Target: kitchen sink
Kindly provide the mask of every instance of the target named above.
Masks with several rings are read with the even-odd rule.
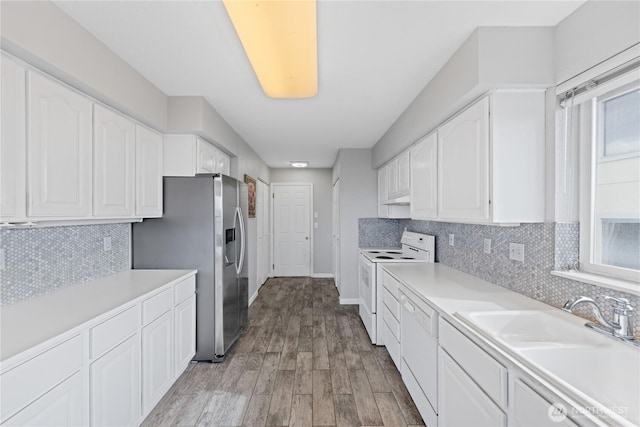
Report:
[[[517,348],[582,347],[591,347],[603,344],[603,337],[584,327],[585,320],[576,318],[577,322],[572,318],[559,310],[525,310],[517,311],[513,310],[462,312],[456,313],[457,317],[482,334],[499,341],[510,347]]]
[[[584,326],[585,320],[556,309],[545,310],[517,310],[460,312],[454,314],[468,326],[534,371],[553,381],[559,380],[579,397],[585,408],[597,408],[596,402],[603,406],[598,415],[606,417],[619,416],[640,425],[640,410],[638,404],[640,398],[640,349],[598,333]]]

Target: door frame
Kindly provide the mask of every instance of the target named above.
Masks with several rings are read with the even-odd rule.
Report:
[[[272,267],[270,269],[271,277],[274,277],[274,266],[275,242],[274,221],[275,217],[274,206],[274,202],[275,186],[305,186],[309,187],[310,194],[309,203],[309,231],[310,239],[309,262],[309,277],[312,277],[314,273],[313,267],[314,253],[313,249],[314,245],[314,228],[313,224],[314,216],[314,187],[312,182],[272,182],[270,185],[270,192],[272,193],[272,197],[270,200],[270,222],[271,250],[270,259]]]

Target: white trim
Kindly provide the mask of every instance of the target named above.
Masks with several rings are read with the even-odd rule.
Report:
[[[586,272],[570,270],[572,271],[551,271],[551,275],[568,279],[580,282],[608,288],[640,296],[640,288],[637,283],[629,281],[599,275]]]
[[[359,305],[360,303],[360,299],[358,298],[340,298],[340,304],[343,305]]]
[[[556,95],[561,94],[577,86],[595,78],[615,68],[640,57],[640,43],[638,43],[600,63],[569,79],[561,83],[556,86]]]
[[[334,275],[331,273],[314,273],[310,275],[313,278],[334,278]]]
[[[314,219],[313,215],[314,205],[313,203],[314,199],[314,184],[311,182],[272,182],[270,185],[270,192],[272,193],[272,197],[270,201],[271,207],[270,223],[271,227],[270,235],[271,237],[271,263],[272,267],[269,272],[273,275],[275,263],[274,259],[275,247],[274,220],[275,215],[274,208],[274,196],[276,186],[308,186],[310,191],[309,206],[309,234],[310,238],[309,247],[309,276],[313,278],[313,269],[314,253],[313,249],[314,245],[314,230],[313,223]]]
[[[250,307],[252,303],[257,299],[258,295],[259,287],[249,299],[248,304]]]

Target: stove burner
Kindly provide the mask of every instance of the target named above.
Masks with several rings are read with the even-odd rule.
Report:
[[[387,254],[402,254],[402,252],[396,251],[386,251]]]
[[[368,251],[369,253],[376,254],[381,253],[378,251]]]
[[[402,257],[402,259],[412,260],[416,259],[413,257]]]
[[[377,256],[376,259],[394,259],[393,257],[389,256]]]

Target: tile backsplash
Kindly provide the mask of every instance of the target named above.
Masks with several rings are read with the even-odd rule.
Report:
[[[4,269],[0,271],[0,306],[11,304],[51,292],[63,287],[95,279],[128,269],[130,265],[129,249],[130,235],[130,224],[106,224],[101,225],[63,226],[59,227],[0,229],[0,248],[4,250],[5,262]],[[104,237],[111,237],[111,250],[105,252],[103,242]]]
[[[569,269],[578,257],[579,239],[579,228],[577,223],[536,223],[510,227],[449,223],[419,220],[366,218],[359,221],[359,247],[399,246],[401,233],[404,229],[436,236],[436,261],[555,307],[561,307],[567,300],[580,295],[598,298],[604,295],[627,298],[638,314],[640,307],[640,296],[630,294],[550,275],[551,270]],[[509,260],[509,243],[520,243],[525,245],[525,262]],[[612,306],[599,300],[599,304],[606,318],[612,318]],[[595,320],[589,308],[584,306],[577,309],[577,314]],[[491,254],[484,254],[484,239],[491,239]],[[640,336],[640,316],[635,316],[635,334]],[[454,247],[448,244],[448,234],[454,234]]]

